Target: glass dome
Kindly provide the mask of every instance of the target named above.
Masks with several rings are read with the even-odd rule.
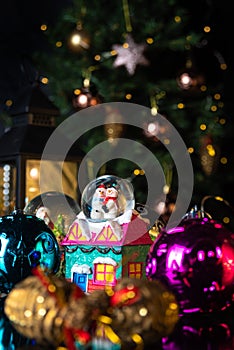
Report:
[[[59,240],[63,237],[58,237],[58,235],[64,236],[67,232],[70,226],[75,219],[77,214],[80,212],[80,208],[77,202],[71,197],[63,193],[54,191],[46,192],[34,198],[25,206],[24,211],[27,214],[35,215],[39,218],[43,219],[46,223],[53,231],[58,239]]]
[[[134,209],[135,204],[134,193],[133,187],[129,180],[123,179],[116,176],[110,175],[105,175],[97,178],[90,182],[85,188],[82,195],[81,200],[81,209],[88,220],[95,222],[100,222],[105,221],[116,218],[125,213],[126,211]]]

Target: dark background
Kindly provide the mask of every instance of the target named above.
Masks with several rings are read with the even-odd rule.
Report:
[[[56,21],[57,17],[62,9],[70,4],[71,0],[42,0],[38,1],[22,0],[11,0],[7,1],[1,1],[0,6],[0,113],[4,108],[5,99],[13,98],[20,90],[26,84],[35,79],[36,70],[31,59],[31,55],[35,51],[48,49],[48,45],[40,29],[40,24],[45,23],[52,26]]]

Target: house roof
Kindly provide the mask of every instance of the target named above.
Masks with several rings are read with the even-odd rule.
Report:
[[[79,219],[75,220],[70,227],[68,232],[61,244],[64,245],[83,245],[96,246],[98,245],[115,247],[120,246],[149,245],[153,243],[148,231],[148,227],[145,221],[138,215],[133,214],[130,222],[121,225],[123,235],[121,239],[120,239],[115,235],[114,228],[112,229],[108,221],[102,224],[91,224],[91,237],[87,238],[83,233],[79,223]]]
[[[139,237],[135,240],[131,242],[125,243],[124,241],[124,245],[151,245],[153,242],[150,236],[148,230],[146,233]]]
[[[148,226],[144,220],[138,215],[133,214],[131,222],[129,224],[128,229],[123,241],[122,245],[126,246],[127,245],[141,245],[152,244],[152,240],[149,234],[148,230]]]

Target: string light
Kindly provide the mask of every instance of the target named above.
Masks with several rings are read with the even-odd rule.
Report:
[[[193,67],[193,63],[191,59],[186,60],[186,65],[184,69],[178,74],[177,81],[178,86],[183,90],[186,90],[199,91],[199,89],[204,83],[204,76]]]
[[[85,49],[89,49],[90,45],[90,41],[88,36],[86,32],[83,30],[81,22],[78,22],[75,30],[73,31],[68,39],[68,47],[73,51],[79,51],[81,48]]]
[[[83,82],[83,86],[80,88],[75,89],[73,92],[73,96],[72,103],[74,108],[78,110],[97,105],[103,102],[103,100],[102,96],[98,93],[95,85],[91,83],[91,79],[93,71],[94,71],[98,68],[97,67],[92,65],[83,73],[84,77]]]
[[[89,88],[82,87],[81,89],[77,89],[74,91],[73,102],[73,107],[76,109],[81,109],[86,108],[90,106],[94,106],[101,103],[102,101],[102,100],[101,96],[97,94],[93,95]]]

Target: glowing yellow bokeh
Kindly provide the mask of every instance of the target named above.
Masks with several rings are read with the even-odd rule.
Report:
[[[204,32],[207,33],[209,33],[211,30],[210,26],[205,26],[204,28]]]
[[[213,146],[214,145],[208,144],[206,147],[208,154],[212,157],[214,157],[216,154],[216,152]]]
[[[59,47],[57,48],[62,47],[62,42],[61,41],[57,41],[55,45],[57,46],[55,47]]]
[[[186,106],[182,103],[178,103],[177,107],[179,108],[177,109],[182,109]]]
[[[219,93],[217,93],[214,95],[214,99],[219,100],[220,100],[221,96]]]
[[[40,28],[42,31],[46,31],[47,29],[47,25],[46,24],[42,24]]]
[[[212,112],[216,112],[217,110],[217,106],[213,105],[212,105],[210,109],[211,109]]]
[[[176,23],[180,23],[181,21],[181,17],[180,16],[176,16],[175,15],[174,20]]]
[[[8,107],[12,106],[13,102],[12,100],[8,99],[8,101],[7,99],[5,103],[6,105]]]
[[[219,196],[215,196],[215,199],[219,201],[223,201],[223,198]]]
[[[201,123],[200,128],[202,131],[206,130],[207,127],[206,124],[202,124]]]
[[[220,66],[221,71],[222,70],[226,70],[227,68],[227,64],[226,63],[222,63]]]
[[[146,39],[146,42],[149,44],[153,44],[154,41],[152,37],[150,37]]]
[[[132,98],[132,94],[128,93],[128,95],[127,93],[125,97],[128,101],[129,100]]]
[[[207,86],[206,85],[202,85],[200,88],[201,91],[203,92],[207,91]]]
[[[41,77],[41,83],[46,84],[44,85],[48,84],[49,81],[47,77],[43,77],[42,79]]]
[[[223,164],[227,164],[228,161],[226,157],[221,157],[220,162]]]
[[[220,124],[223,125],[226,123],[226,119],[225,118],[221,118],[219,121]]]
[[[78,96],[81,92],[81,90],[79,89],[75,89],[74,92],[74,94]]]
[[[194,148],[193,147],[189,147],[188,150],[188,151],[190,154],[194,152]]]
[[[223,220],[224,223],[226,224],[230,223],[230,218],[228,217],[224,217]]]

